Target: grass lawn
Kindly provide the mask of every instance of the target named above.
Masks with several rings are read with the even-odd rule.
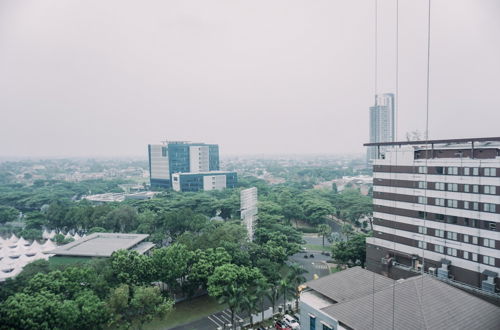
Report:
[[[92,260],[92,258],[84,257],[70,257],[56,256],[58,257],[53,257],[49,258],[48,263],[49,261],[49,267],[52,269],[56,269],[60,267],[61,266],[71,266],[80,264],[84,264]]]
[[[144,325],[144,329],[150,330],[161,329],[167,329],[194,321],[212,314],[225,308],[225,307],[221,305],[213,298],[207,295],[190,300],[178,303],[174,305],[174,310],[163,320],[157,319],[148,324]]]

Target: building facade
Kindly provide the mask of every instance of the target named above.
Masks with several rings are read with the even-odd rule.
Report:
[[[190,173],[176,173],[172,174],[172,188],[174,191],[191,192],[201,191],[220,190],[227,188],[232,188],[236,187],[237,181],[237,172],[213,171],[208,172]]]
[[[376,95],[375,100],[375,105],[369,108],[369,140],[371,143],[382,142],[391,142],[395,141],[395,103],[394,94],[390,93],[385,93],[387,94]],[[367,159],[369,163],[376,158],[377,149],[369,146],[367,154]]]
[[[214,144],[193,143],[182,141],[171,141],[156,145],[148,145],[150,180],[151,186],[155,188],[172,188],[172,175],[175,173],[199,173],[219,170],[219,146]]]
[[[241,219],[247,230],[248,239],[253,242],[254,230],[254,226],[257,221],[258,209],[258,191],[256,187],[245,189],[240,192],[240,205]]]
[[[388,143],[375,145],[367,144],[376,148],[387,147],[386,152],[373,162],[373,237],[367,238],[367,269],[395,278],[407,277],[423,270],[444,279],[448,279],[494,293],[499,291],[500,257],[500,137],[493,138],[444,140]]]

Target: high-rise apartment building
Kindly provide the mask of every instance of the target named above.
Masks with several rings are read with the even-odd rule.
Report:
[[[182,141],[170,141],[157,145],[148,145],[150,180],[152,187],[163,188],[172,188],[172,174],[177,173],[199,173],[219,170],[219,147],[215,144],[193,143]]]
[[[375,100],[375,105],[369,108],[369,127],[370,141],[371,143],[384,142],[391,142],[395,141],[395,107],[394,94],[390,93],[384,93],[386,94],[376,95]],[[367,159],[369,163],[376,158],[377,150],[373,147],[368,147]]]
[[[489,138],[422,141],[365,144],[378,150],[386,147],[385,155],[373,161],[373,237],[367,238],[367,268],[394,278],[403,277],[422,270],[443,278],[470,285],[491,293],[498,292],[500,285],[499,275],[500,271],[500,137]]]
[[[240,192],[240,203],[241,219],[247,230],[248,240],[253,241],[255,223],[257,222],[258,208],[258,191],[256,187],[245,189]]]

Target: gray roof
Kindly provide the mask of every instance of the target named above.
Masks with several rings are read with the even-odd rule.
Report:
[[[364,296],[373,292],[373,284],[375,281],[375,290],[379,290],[393,285],[394,280],[376,273],[367,270],[360,267],[355,267],[329,275],[306,283],[306,286],[335,301],[336,302],[342,302]]]
[[[349,327],[357,330],[370,329],[480,329],[500,329],[500,309],[496,306],[429,276],[424,275],[397,282],[392,286],[384,288],[373,293],[355,299],[325,307],[321,310]]]
[[[110,233],[94,233],[83,238],[57,248],[49,252],[57,255],[74,256],[101,257],[109,257],[114,252],[121,249],[130,249],[137,245],[148,237],[150,235],[144,234],[132,234]]]

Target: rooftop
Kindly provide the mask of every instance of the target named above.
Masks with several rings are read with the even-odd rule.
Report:
[[[144,244],[150,242],[142,242],[150,235],[144,234],[132,234],[110,233],[94,233],[83,238],[65,245],[58,247],[50,252],[56,255],[73,256],[100,257],[110,257],[113,252],[122,249],[131,249],[136,250],[140,253],[144,253],[152,247],[152,245]]]
[[[328,300],[319,300],[315,297],[304,297],[310,300],[317,300],[316,307],[348,327],[356,330],[371,329],[498,329],[500,324],[500,308],[459,289],[455,288],[428,275],[422,275],[403,280],[395,281],[359,267],[355,267],[306,283],[308,287],[337,302],[324,306]],[[311,295],[311,291],[301,293]]]
[[[490,142],[500,142],[500,137],[486,137],[482,138],[472,138],[450,139],[428,140],[409,141],[387,142],[380,142],[366,143],[362,146],[391,146],[398,145],[396,146],[409,145],[415,145],[438,144],[447,144],[449,145],[454,144],[467,143]]]

